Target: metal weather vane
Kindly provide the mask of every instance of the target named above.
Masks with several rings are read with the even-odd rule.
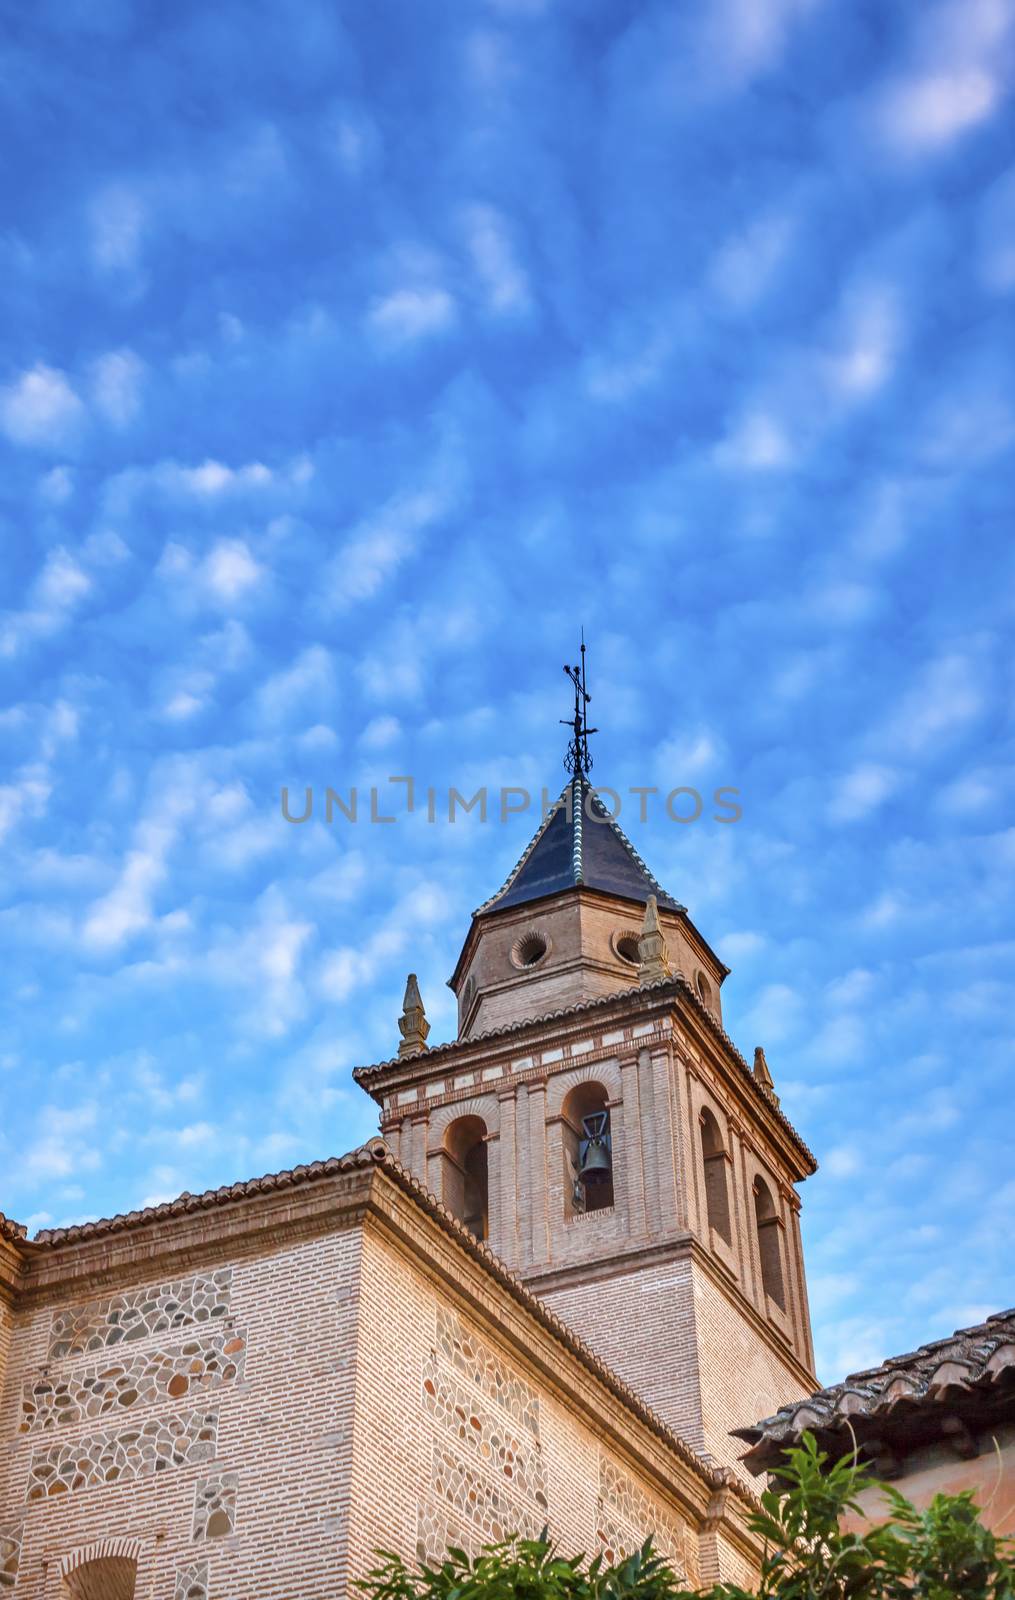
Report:
[[[562,724],[572,728],[572,736],[564,760],[565,768],[575,777],[586,776],[593,764],[588,745],[588,738],[599,730],[590,728],[587,721],[587,708],[591,698],[586,689],[586,648],[582,629],[580,649],[580,664],[572,665],[565,664],[563,669],[570,679],[574,689],[575,703],[573,719],[560,719]]]

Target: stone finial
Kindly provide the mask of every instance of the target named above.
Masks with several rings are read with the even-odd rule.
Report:
[[[774,1083],[765,1055],[763,1047],[757,1046],[754,1052],[753,1075],[757,1082],[771,1093],[774,1100],[779,1104],[779,1097],[775,1094]]]
[[[671,975],[665,940],[659,926],[656,896],[651,894],[647,900],[643,925],[638,941],[639,971],[639,984],[643,986],[649,983],[667,978]]]
[[[426,1019],[416,975],[410,972],[407,979],[402,1012],[398,1020],[398,1027],[402,1038],[398,1052],[399,1058],[414,1054],[427,1048],[426,1040],[431,1027]]]

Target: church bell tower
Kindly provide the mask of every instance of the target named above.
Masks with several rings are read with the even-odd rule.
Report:
[[[731,1431],[816,1387],[796,1185],[815,1171],[815,1160],[782,1112],[762,1050],[750,1067],[723,1029],[720,990],[729,972],[693,924],[685,907],[660,887],[590,785],[583,645],[582,668],[569,668],[576,702],[565,790],[501,889],[476,911],[450,981],[459,1003],[458,1039],[428,1049],[421,997],[410,979],[398,1057],[353,1074],[380,1105],[382,1133],[402,1162],[478,1235],[680,1435],[718,1463],[740,1467]]]

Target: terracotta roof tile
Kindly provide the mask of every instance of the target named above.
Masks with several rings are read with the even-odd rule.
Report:
[[[751,1446],[742,1459],[756,1473],[776,1465],[783,1450],[797,1443],[805,1430],[813,1432],[824,1449],[852,1449],[854,1435],[862,1450],[867,1441],[897,1451],[933,1437],[944,1420],[961,1410],[973,1420],[996,1421],[999,1406],[1011,1421],[1015,1420],[1015,1309],[994,1313],[986,1321],[849,1376],[807,1398],[784,1406],[770,1418],[732,1432]]]
[[[27,1230],[25,1226],[10,1219],[0,1212],[0,1238],[14,1242],[26,1238]]]

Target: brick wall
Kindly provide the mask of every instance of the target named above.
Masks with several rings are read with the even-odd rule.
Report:
[[[42,1303],[18,1317],[0,1412],[0,1529],[19,1529],[18,1600],[54,1600],[60,1591],[60,1561],[94,1542],[118,1538],[140,1541],[138,1591],[155,1600],[177,1600],[178,1583],[205,1589],[219,1600],[266,1600],[342,1589],[347,1571],[346,1512],[349,1489],[359,1235],[349,1230],[261,1255],[240,1252],[218,1272],[203,1270],[96,1288],[70,1302]],[[124,1308],[154,1307],[117,1338]],[[213,1297],[193,1296],[193,1285],[218,1277]],[[64,1321],[80,1330],[70,1349],[59,1335]],[[150,1381],[150,1372],[169,1374],[163,1383]],[[219,1362],[209,1382],[209,1355]]]
[[[363,1260],[352,1527],[352,1564],[362,1570],[376,1547],[394,1548],[407,1557],[435,1553],[450,1541],[471,1549],[516,1530],[534,1537],[545,1523],[567,1552],[604,1550],[619,1557],[652,1531],[691,1578],[698,1576],[697,1538],[684,1513],[628,1461],[602,1444],[602,1418],[591,1406],[587,1415],[567,1404],[462,1307],[448,1302],[410,1259],[377,1236],[368,1234]]]

